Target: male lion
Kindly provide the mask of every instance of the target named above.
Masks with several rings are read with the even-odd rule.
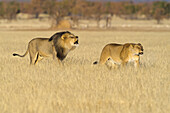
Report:
[[[26,53],[23,55],[21,55],[14,53],[13,56],[17,56],[22,57],[26,56],[28,53],[29,51],[30,59],[30,64],[35,64],[44,57],[54,56],[53,57],[53,59],[56,58],[58,59],[59,63],[65,58],[70,51],[74,49],[79,45],[78,42],[78,36],[76,36],[68,31],[64,31],[66,32],[59,32],[53,35],[52,37],[48,38],[35,38],[31,40],[28,44],[28,47]]]
[[[112,44],[107,44],[103,49],[100,57],[99,64],[105,64],[107,60],[111,61],[113,66],[115,66],[115,64],[122,64],[123,66],[127,64],[128,62],[133,61],[135,66],[135,67],[139,67],[140,59],[140,55],[142,55],[144,50],[142,45],[139,42],[138,44],[132,43],[121,44],[111,43]],[[98,63],[97,61],[92,64],[96,64]]]

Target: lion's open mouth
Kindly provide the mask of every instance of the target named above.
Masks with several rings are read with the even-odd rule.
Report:
[[[79,44],[78,41],[78,39],[75,43],[74,41],[74,44]]]

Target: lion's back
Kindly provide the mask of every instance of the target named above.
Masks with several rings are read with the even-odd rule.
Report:
[[[52,43],[51,45],[52,42],[47,41],[50,39],[48,38],[35,38],[33,39],[29,42],[29,49],[32,51],[41,51],[39,52],[43,51],[45,53],[50,53],[48,54],[52,53]]]

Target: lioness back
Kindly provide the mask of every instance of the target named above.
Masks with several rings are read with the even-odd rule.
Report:
[[[106,63],[105,62],[110,58],[112,58],[115,62],[120,63],[121,61],[120,57],[120,53],[123,47],[123,45],[122,44],[110,43],[112,44],[107,44],[103,49],[101,54],[100,61],[99,60],[100,64]]]
[[[120,53],[122,50],[123,49],[123,45],[121,44],[117,44],[114,43],[110,44],[109,48],[110,46],[110,55],[112,59],[114,59],[115,62],[120,63],[121,61],[120,57]]]

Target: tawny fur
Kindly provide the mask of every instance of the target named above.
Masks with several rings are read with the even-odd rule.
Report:
[[[35,64],[39,61],[44,57],[54,56],[53,57],[54,59],[57,58],[59,62],[60,63],[67,55],[71,50],[75,49],[78,44],[78,36],[76,36],[73,34],[67,31],[65,32],[59,32],[53,35],[52,37],[48,38],[35,38],[31,40],[28,44],[28,47],[26,53],[24,55],[20,55],[15,53],[12,55],[15,56],[23,57],[26,56],[29,52],[30,58],[30,64]]]
[[[138,44],[132,43],[121,44],[111,43],[112,44],[107,44],[103,49],[101,53],[100,60],[99,59],[99,64],[104,64],[109,60],[111,61],[113,65],[115,65],[120,64],[124,66],[125,65],[129,62],[132,61],[134,62],[135,67],[139,67],[140,59],[140,55],[144,54],[143,53],[143,47],[139,42]],[[97,61],[92,64],[96,64],[98,63]]]

